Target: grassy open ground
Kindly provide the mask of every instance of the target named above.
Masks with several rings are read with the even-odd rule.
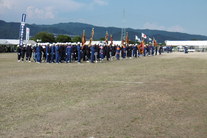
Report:
[[[85,63],[79,64],[75,63],[69,64],[55,64],[17,63],[16,54],[0,54],[0,137],[4,138],[9,137],[71,137],[118,138],[145,137],[184,137],[201,138],[207,136],[207,53],[190,53],[186,55],[182,53],[174,53],[151,57],[143,57],[136,59],[107,62],[95,64]]]

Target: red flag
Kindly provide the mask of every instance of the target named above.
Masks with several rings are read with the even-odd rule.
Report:
[[[138,47],[139,52],[142,54],[143,54],[144,50],[144,40],[143,40]]]
[[[141,34],[142,38],[146,39],[148,37],[143,33]]]

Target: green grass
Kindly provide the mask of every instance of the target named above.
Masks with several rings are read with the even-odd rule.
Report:
[[[207,53],[191,53],[186,55],[182,53],[173,53],[160,56],[148,57],[142,57],[137,59],[114,61],[95,64],[85,63],[79,64],[75,63],[69,64],[51,64],[21,63],[17,63],[16,58],[16,54],[0,54],[0,133],[0,137],[206,137],[207,133]]]

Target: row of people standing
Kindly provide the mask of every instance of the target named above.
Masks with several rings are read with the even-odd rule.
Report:
[[[124,46],[116,45],[107,45],[101,44],[89,46],[87,45],[82,46],[80,43],[56,43],[54,44],[37,44],[33,46],[29,44],[22,47],[18,47],[17,51],[18,57],[18,62],[23,61],[25,60],[25,56],[26,56],[26,61],[31,62],[32,58],[35,62],[39,63],[43,62],[52,63],[61,63],[65,62],[67,63],[76,62],[80,63],[82,61],[94,63],[95,62],[102,61],[105,59],[108,61],[113,59],[117,59],[117,60],[121,59],[137,57],[142,56],[157,55],[159,49],[159,54],[161,54],[161,46],[160,48],[149,45],[146,45],[146,47],[144,47],[144,52],[142,53],[141,54],[140,50],[136,44],[131,44],[127,46],[123,45]]]

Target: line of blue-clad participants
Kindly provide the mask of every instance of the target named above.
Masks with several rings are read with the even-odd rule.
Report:
[[[84,62],[89,62],[93,63],[97,62],[101,62],[104,60],[110,61],[111,60],[117,60],[129,58],[136,58],[142,56],[147,56],[154,55],[161,54],[162,50],[162,47],[155,47],[151,45],[145,45],[143,53],[142,51],[141,53],[139,48],[137,44],[132,44],[120,46],[121,45],[114,45],[98,44],[89,46],[87,45],[82,46],[81,43],[55,43],[53,44],[36,44],[32,46],[31,44],[25,45],[23,47],[19,47],[17,48],[18,62],[22,61],[22,62],[26,61],[29,62],[33,61],[37,63],[45,62],[48,63],[70,63],[75,62],[79,63]]]

